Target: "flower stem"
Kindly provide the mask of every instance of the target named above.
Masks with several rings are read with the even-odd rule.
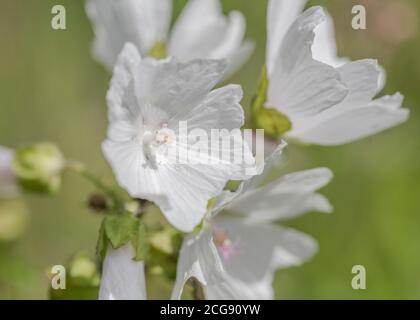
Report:
[[[95,186],[99,190],[101,191],[111,199],[113,203],[114,209],[120,210],[124,210],[124,201],[121,200],[119,195],[113,188],[108,186],[102,182],[102,180],[88,170],[84,164],[78,161],[72,160],[68,160],[66,164],[67,168],[77,173]]]

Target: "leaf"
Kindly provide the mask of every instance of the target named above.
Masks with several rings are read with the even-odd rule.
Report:
[[[129,213],[124,213],[122,214],[114,215],[110,215],[105,218],[104,223],[104,227],[106,235],[114,249],[118,249],[127,243],[134,238],[138,231],[140,222],[134,217]]]
[[[147,259],[149,254],[150,248],[147,231],[145,225],[140,223],[136,234],[132,242],[135,249],[135,256],[132,260],[138,261],[142,261]]]
[[[105,232],[105,219],[104,219],[101,224],[99,231],[99,233],[96,248],[96,252],[99,257],[101,257],[100,258],[102,262],[105,258],[108,244],[108,239]]]

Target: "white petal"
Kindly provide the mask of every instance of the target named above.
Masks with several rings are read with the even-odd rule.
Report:
[[[253,41],[249,40],[245,40],[241,46],[236,50],[234,52],[230,57],[228,60],[228,65],[224,75],[224,79],[226,79],[235,73],[239,68],[243,66],[250,57],[252,54],[255,48],[255,44]]]
[[[353,107],[370,102],[378,92],[381,73],[380,69],[376,60],[368,59],[347,63],[337,69],[340,74],[341,79],[348,89],[349,92],[345,99],[340,103],[341,107],[339,108]],[[333,108],[338,108],[338,106]]]
[[[325,18],[324,22],[319,25],[315,30],[315,39],[312,48],[313,58],[319,61],[329,65],[333,67],[338,67],[342,65],[348,61],[348,59],[338,57],[334,30],[334,26],[333,19],[329,14],[324,8]]]
[[[213,217],[231,204],[239,202],[242,195],[259,187],[273,166],[279,162],[281,158],[283,150],[287,145],[283,140],[275,149],[271,155],[267,157],[263,163],[257,167],[257,174],[251,178],[242,182],[236,191],[224,191],[216,197],[216,201],[209,214],[209,217]]]
[[[244,114],[242,106],[240,104],[243,94],[242,88],[238,85],[227,85],[227,86],[211,91],[203,101],[185,114],[179,114],[175,117],[171,118],[170,127],[176,127],[180,121],[184,120],[188,121],[188,129],[200,128],[209,131],[212,129],[226,129],[230,130],[240,128],[244,123]]]
[[[228,74],[231,74],[247,59],[252,51],[253,47],[250,43],[243,44],[246,23],[243,15],[237,11],[230,12],[229,17],[224,17],[222,10],[221,5],[219,0],[190,0],[187,4],[174,26],[169,44],[169,53],[182,61],[187,61],[198,58],[217,59],[226,59],[229,64]]]
[[[220,80],[226,67],[225,63],[221,61],[209,60],[194,60],[185,64],[177,62],[173,58],[161,61],[147,60],[140,64],[135,74],[135,88],[139,106],[141,107],[144,121],[150,125],[154,123],[158,124],[164,122],[169,123],[171,119],[181,119],[183,114],[186,114],[202,102],[209,92]],[[162,111],[158,115],[156,111]]]
[[[13,160],[14,156],[14,151],[10,149],[0,146],[0,198],[11,198],[16,197],[19,193],[19,188],[16,181],[16,178],[13,172],[12,165]]]
[[[295,20],[303,10],[307,1],[308,0],[269,0],[267,10],[267,39],[266,62],[269,73],[271,74],[275,66],[275,62],[282,42],[285,35]]]
[[[329,108],[343,100],[347,94],[347,90],[340,80],[339,74],[332,67],[312,59],[311,54],[311,47],[313,42],[314,34],[313,29],[323,20],[324,16],[322,9],[318,7],[312,7],[303,13],[291,26],[283,41],[276,59],[276,65],[269,81],[268,100],[266,104],[269,107],[275,107],[288,116],[292,120],[293,130],[298,130],[298,121],[302,118],[310,118]]]
[[[172,15],[172,1],[170,0],[105,0],[88,0],[86,7],[87,13],[92,23],[95,34],[95,38],[93,49],[95,57],[111,71],[123,46],[127,42],[132,42],[144,56],[146,55],[153,45],[157,42],[165,42]]]
[[[224,272],[223,266],[210,232],[204,232],[197,236],[188,236],[185,238],[179,255],[177,267],[177,275],[175,285],[172,294],[171,299],[180,299],[186,281],[191,278],[195,278],[204,286],[211,285],[222,280]]]
[[[311,143],[328,146],[332,146],[349,143],[375,134],[405,122],[409,116],[409,110],[401,108],[402,96],[397,94],[392,97],[388,96],[377,99],[365,105],[358,107],[345,110],[345,111],[319,122],[317,126],[299,134],[298,139]]]
[[[332,208],[327,199],[321,195],[314,193],[317,190],[325,186],[332,178],[332,172],[326,168],[318,168],[289,174],[273,182],[258,189],[251,190],[245,193],[230,203],[226,208],[235,213],[245,216],[247,221],[254,223],[259,223],[291,218],[300,215],[309,211],[331,212]]]
[[[223,277],[224,281],[205,287],[205,291],[208,295],[210,299],[273,299],[273,291],[271,285],[273,274],[276,269],[300,265],[311,257],[317,250],[317,246],[313,239],[299,232],[293,230],[270,225],[250,225],[245,223],[240,219],[232,219],[222,218],[219,216],[216,220],[217,226],[223,230],[236,249],[228,259],[223,260],[226,273]]]
[[[130,43],[126,43],[118,58],[117,62],[115,65],[110,87],[107,93],[107,101],[109,113],[109,120],[118,119],[122,119],[128,116],[127,114],[131,104],[135,103],[134,91],[128,87],[133,85],[134,74],[137,67],[141,61],[140,55],[136,47]]]
[[[99,300],[146,300],[146,288],[144,272],[144,262],[137,262],[133,260],[134,255],[134,249],[130,243],[116,250],[109,246],[103,265],[102,277],[99,294]]]

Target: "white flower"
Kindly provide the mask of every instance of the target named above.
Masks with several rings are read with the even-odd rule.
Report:
[[[146,300],[146,288],[144,270],[144,261],[135,261],[132,259],[134,256],[134,250],[130,242],[119,249],[114,249],[110,246],[109,246],[103,265],[101,283],[99,293],[99,300]]]
[[[294,217],[311,210],[330,212],[331,207],[327,199],[314,192],[327,184],[333,176],[330,170],[321,168],[289,174],[263,187],[259,187],[259,183],[279,156],[284,145],[281,145],[268,160],[263,174],[243,183],[236,192],[224,192],[217,200],[216,204],[209,213],[208,218],[200,234],[186,237],[182,246],[178,262],[177,278],[171,298],[178,299],[181,295],[184,284],[190,278],[194,277],[201,283],[208,299],[272,299],[274,296],[272,284],[275,269],[301,265],[317,251],[317,244],[312,238],[297,231],[269,224],[273,221]],[[228,218],[217,214],[224,208],[234,215]]]
[[[226,75],[230,74],[245,62],[253,50],[253,43],[249,41],[243,41],[245,33],[245,19],[239,11],[232,11],[228,17],[224,17],[219,0],[189,0],[175,24],[171,33],[169,35],[169,28],[172,16],[172,0],[88,0],[87,5],[87,12],[93,24],[94,31],[96,36],[93,49],[97,59],[111,71],[125,42],[132,42],[138,49],[142,56],[148,56],[154,48],[165,45],[168,56],[174,56],[182,62],[186,62],[193,59],[225,59],[229,61],[229,66]]]
[[[410,111],[401,108],[403,97],[399,94],[373,99],[383,87],[384,73],[374,60],[362,60],[351,62],[337,56],[332,19],[318,7],[311,8],[299,16],[307,0],[270,0],[268,10],[268,35],[267,62],[270,84],[267,106],[276,108],[288,116],[292,123],[292,129],[287,136],[304,142],[325,145],[336,145],[348,143],[377,133],[406,121]],[[314,59],[336,68],[335,72],[311,58],[311,50]],[[335,79],[341,81],[348,90],[348,94],[337,82],[333,91]]]
[[[16,178],[12,168],[12,164],[14,156],[14,151],[4,147],[0,146],[0,198],[11,198],[16,197],[19,193],[19,188],[17,184]]]
[[[249,178],[246,168],[254,159],[242,137],[234,136],[240,140],[234,147],[243,147],[244,162],[226,161],[219,160],[212,164],[210,155],[200,153],[196,159],[194,154],[190,154],[187,163],[180,163],[173,159],[174,151],[185,152],[186,145],[179,136],[180,122],[187,122],[189,133],[194,129],[200,129],[210,137],[213,129],[239,130],[244,121],[244,114],[239,102],[243,96],[240,86],[230,85],[211,91],[222,75],[225,67],[224,62],[211,60],[195,60],[185,64],[179,63],[171,58],[165,60],[141,59],[137,49],[131,44],[126,44],[115,67],[114,74],[107,97],[110,122],[107,139],[103,144],[103,150],[114,171],[119,184],[127,190],[132,197],[145,199],[155,202],[169,221],[179,230],[187,232],[192,231],[205,215],[208,201],[220,193],[228,180],[241,180]],[[230,146],[221,143],[218,151],[227,154],[237,151]]]

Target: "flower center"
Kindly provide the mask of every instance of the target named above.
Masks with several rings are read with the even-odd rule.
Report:
[[[163,148],[169,146],[175,139],[175,135],[173,131],[169,128],[165,122],[160,128],[153,130],[145,130],[139,133],[139,138],[142,143],[145,155],[151,161],[156,162],[157,149]]]
[[[225,230],[218,228],[214,228],[213,233],[213,240],[217,248],[221,254],[225,262],[229,262],[237,251],[237,244],[236,244],[230,239],[229,238]]]

